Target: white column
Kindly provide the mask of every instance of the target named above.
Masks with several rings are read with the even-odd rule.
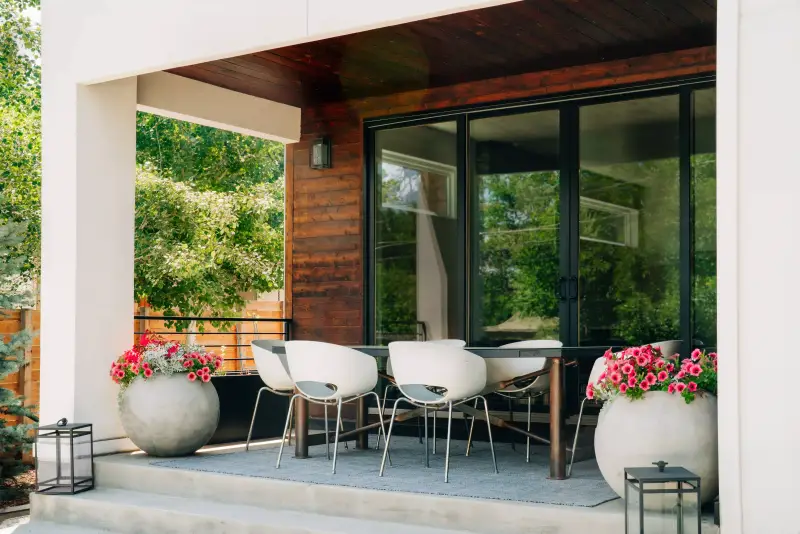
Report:
[[[117,438],[124,435],[117,416],[116,387],[108,376],[110,364],[133,342],[133,249],[135,160],[136,77],[89,86],[76,85],[62,75],[69,69],[55,70],[45,65],[43,85],[43,145],[42,227],[41,420],[45,425],[66,416],[71,422],[94,423],[95,439]],[[97,444],[96,453],[128,446],[126,441],[115,440]]]
[[[795,104],[800,74],[800,4],[795,0],[728,0],[719,2],[718,47],[718,329],[720,360],[719,390],[720,482],[722,529],[725,534],[798,532],[797,498],[800,493],[800,456],[797,452],[800,423],[797,408],[800,357],[796,348],[800,322],[800,236],[800,168],[797,161],[800,108]]]

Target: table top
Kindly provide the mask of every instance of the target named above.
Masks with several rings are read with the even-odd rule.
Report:
[[[554,359],[558,358],[583,359],[595,359],[603,355],[610,347],[588,346],[581,347],[540,348],[496,347],[464,347],[465,350],[484,358],[545,358]],[[355,345],[349,347],[377,358],[389,358],[389,346],[382,346]],[[285,354],[285,346],[277,344],[270,349],[276,354]]]

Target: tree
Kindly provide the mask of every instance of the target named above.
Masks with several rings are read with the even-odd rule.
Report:
[[[283,271],[283,234],[281,226],[272,223],[283,210],[282,196],[283,180],[255,185],[244,191],[223,192],[210,190],[200,192],[190,185],[158,176],[151,170],[139,168],[136,191],[135,286],[138,299],[145,298],[152,307],[171,315],[197,315],[208,312],[213,316],[223,316],[238,312],[246,304],[242,293],[248,291],[266,292],[282,287]]]
[[[0,448],[0,479],[5,480],[15,476],[28,469],[21,461],[21,453],[29,449],[33,441],[31,434],[32,424],[9,425],[8,420],[12,417],[24,417],[33,422],[38,422],[38,418],[29,408],[24,406],[24,399],[8,388],[0,388]],[[21,223],[9,223],[0,226],[0,296],[0,309],[17,309],[30,306],[33,299],[23,279],[23,260],[15,251],[24,241],[26,227]],[[25,352],[31,341],[31,332],[24,331],[7,337],[0,336],[0,381],[5,380],[7,376],[18,371],[24,362]],[[0,488],[0,501],[16,497],[11,489],[4,484]]]

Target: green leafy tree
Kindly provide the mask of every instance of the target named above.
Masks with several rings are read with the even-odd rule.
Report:
[[[199,191],[190,185],[158,176],[151,171],[140,168],[137,176],[136,199],[135,286],[138,298],[145,298],[154,309],[163,311],[170,315],[198,315],[206,312],[214,316],[224,316],[237,312],[246,304],[242,293],[248,291],[270,291],[281,287],[283,276],[283,235],[281,227],[272,223],[282,211],[282,180],[255,185],[244,191]]]
[[[14,417],[23,417],[34,423],[39,421],[31,409],[24,405],[24,398],[7,388],[0,388],[0,448],[0,479],[4,481],[29,469],[21,460],[22,453],[30,448],[33,441],[31,434],[32,424],[10,425],[8,419]],[[17,309],[31,306],[33,300],[23,276],[23,260],[16,252],[25,239],[25,225],[21,223],[8,223],[0,226],[0,309]],[[7,337],[0,335],[0,381],[5,379],[9,375],[19,371],[24,362],[25,352],[31,341],[31,332],[24,331]],[[14,488],[3,483],[0,487],[0,501],[16,497]]]

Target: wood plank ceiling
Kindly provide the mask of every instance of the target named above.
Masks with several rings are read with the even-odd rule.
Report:
[[[525,0],[519,2],[435,18],[232,58],[174,69],[170,72],[241,92],[290,104],[304,106],[347,99],[356,99],[556,68],[615,60],[714,44],[716,39],[716,0]]]

